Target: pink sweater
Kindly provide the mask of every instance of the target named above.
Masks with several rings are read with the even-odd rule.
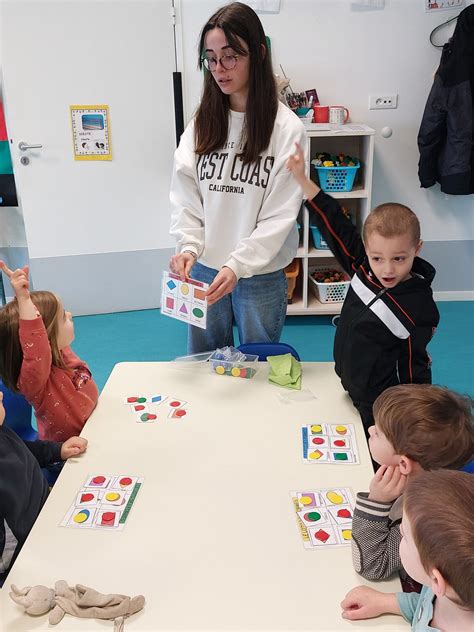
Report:
[[[98,400],[98,390],[87,365],[68,347],[61,351],[66,369],[53,366],[51,350],[45,327],[41,316],[33,320],[19,320],[19,336],[23,354],[23,360],[18,383],[19,390],[33,406],[37,420],[39,437],[50,441],[65,441],[70,437],[79,434],[96,405]]]

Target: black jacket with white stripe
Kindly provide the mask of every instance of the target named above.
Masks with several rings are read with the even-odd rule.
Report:
[[[432,295],[431,283],[435,275],[434,267],[422,259],[415,257],[411,278],[389,290],[384,288],[370,268],[361,236],[333,198],[321,191],[311,200],[305,201],[312,218],[340,265],[352,278],[342,309],[336,332],[334,347],[335,367],[343,386],[356,404],[361,403],[371,404],[386,388],[401,383],[431,383],[431,361],[426,349],[439,322],[439,313]]]

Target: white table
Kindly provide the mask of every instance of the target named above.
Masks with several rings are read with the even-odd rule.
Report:
[[[212,374],[207,364],[195,370],[177,369],[167,363],[121,363],[115,367],[101,395],[99,404],[82,433],[89,441],[88,453],[67,463],[10,574],[0,597],[5,632],[49,629],[46,616],[30,618],[8,598],[6,587],[40,584],[51,586],[59,579],[85,584],[104,592],[146,595],[146,609],[125,622],[127,631],[310,630],[328,631],[372,628],[386,632],[409,629],[400,617],[391,616],[351,624],[340,619],[340,603],[349,588],[366,582],[353,571],[350,547],[304,550],[288,492],[296,490],[350,485],[355,492],[367,488],[372,473],[360,419],[341,387],[331,363],[303,363],[303,387],[318,396],[311,401],[282,404],[277,394],[288,391],[267,383],[267,365],[262,362],[252,380]],[[143,475],[144,482],[123,531],[112,533],[58,527],[88,474],[104,473]],[[362,465],[312,465],[302,462],[300,426],[315,421],[355,423]],[[189,415],[180,421],[167,420],[154,424],[137,424],[123,403],[125,396],[159,391],[188,401]],[[59,630],[109,630],[113,624],[65,616]],[[372,585],[388,592],[400,589],[397,579]]]

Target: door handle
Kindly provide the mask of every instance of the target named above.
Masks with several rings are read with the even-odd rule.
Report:
[[[21,151],[25,151],[29,149],[41,149],[43,146],[40,144],[29,144],[24,142],[20,142],[18,146],[18,147]]]

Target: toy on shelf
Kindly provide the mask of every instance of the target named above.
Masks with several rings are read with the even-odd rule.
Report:
[[[339,191],[344,192],[351,191],[353,186],[357,171],[360,167],[360,163],[358,159],[341,153],[336,155],[325,153],[319,153],[311,162],[317,172],[320,186],[323,191]]]

